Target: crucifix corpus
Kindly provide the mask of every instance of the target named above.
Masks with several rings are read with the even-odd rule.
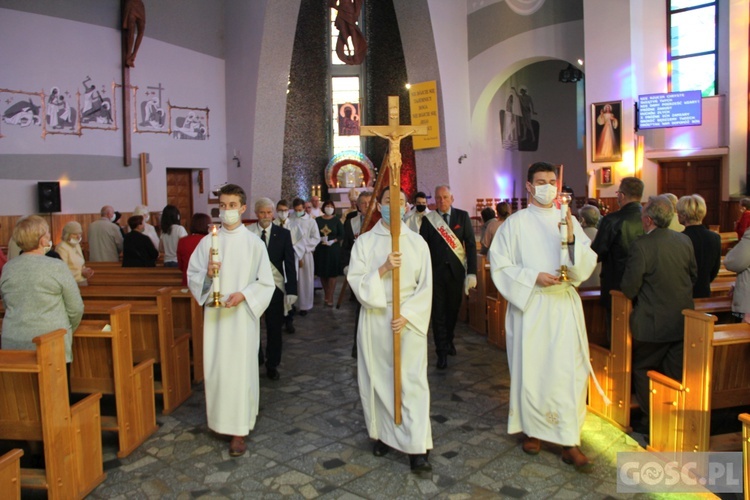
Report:
[[[400,143],[402,139],[411,135],[427,135],[427,128],[408,125],[400,125],[398,96],[388,96],[388,126],[360,126],[360,132],[361,136],[376,136],[389,140],[388,155],[390,205],[390,230],[392,237],[392,252],[399,252],[399,237],[401,229],[401,218],[395,214],[400,214],[400,173],[402,162]],[[401,351],[400,332],[393,331],[393,338],[394,402],[394,422],[400,426],[402,421],[401,402]],[[400,269],[396,268],[392,270],[392,291],[393,319],[400,318]]]
[[[122,75],[123,81],[122,85],[123,99],[123,142],[124,166],[130,166],[131,162],[131,101],[130,68],[134,66],[135,59],[145,31],[146,13],[142,0],[122,0],[121,6],[122,16]]]

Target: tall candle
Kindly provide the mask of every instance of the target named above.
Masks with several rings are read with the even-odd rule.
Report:
[[[219,250],[218,229],[217,225],[213,225],[212,230],[211,260],[214,262],[218,261]],[[213,292],[220,292],[220,284],[219,273],[215,272],[212,278],[213,288]]]
[[[560,228],[561,248],[561,265],[567,265],[568,257],[568,248],[567,244],[568,240],[568,233],[567,218],[568,204],[566,203],[567,199],[563,196],[561,199],[561,222],[559,228]]]

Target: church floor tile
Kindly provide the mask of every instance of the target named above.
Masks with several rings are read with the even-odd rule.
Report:
[[[316,306],[304,317],[295,317],[296,334],[285,334],[279,381],[266,379],[264,366],[260,368],[260,410],[256,426],[247,440],[248,450],[241,458],[231,458],[228,452],[229,438],[207,431],[203,385],[194,386],[191,398],[170,416],[158,415],[159,430],[129,457],[117,459],[116,438],[104,436],[106,481],[88,496],[93,499],[163,498],[168,499],[243,499],[247,498],[356,499],[433,498],[439,499],[546,498],[577,499],[644,498],[648,496],[616,493],[616,452],[640,450],[636,441],[590,413],[584,425],[582,449],[594,462],[591,472],[583,475],[561,461],[559,447],[545,445],[539,454],[531,457],[520,450],[520,437],[506,434],[509,376],[506,355],[460,322],[456,334],[457,356],[450,356],[448,370],[435,369],[436,355],[430,348],[428,373],[431,392],[431,417],[434,447],[430,455],[432,473],[411,474],[408,456],[393,450],[383,457],[375,457],[366,431],[357,388],[356,360],[351,358],[354,317],[354,304],[346,300],[340,309],[323,308],[321,292],[316,293]],[[36,493],[28,498],[44,498]]]

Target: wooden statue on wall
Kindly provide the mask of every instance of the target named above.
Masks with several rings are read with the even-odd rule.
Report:
[[[126,67],[134,67],[134,62],[145,31],[146,18],[145,7],[142,0],[124,0],[123,5],[123,21],[122,28],[126,36],[123,37],[124,44],[123,51],[123,62]]]
[[[336,28],[339,32],[336,47],[336,52],[340,60],[348,65],[360,65],[364,60],[366,55],[367,45],[365,38],[357,24],[363,2],[363,0],[329,0],[329,7],[337,10],[337,16],[334,23]],[[347,40],[351,37],[351,47]]]

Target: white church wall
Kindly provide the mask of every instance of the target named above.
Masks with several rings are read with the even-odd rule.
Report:
[[[4,121],[0,126],[0,189],[0,214],[6,215],[36,212],[36,182],[40,180],[60,180],[63,213],[96,213],[103,204],[108,203],[123,211],[128,211],[141,202],[138,153],[149,152],[151,170],[148,175],[148,199],[151,210],[160,210],[166,203],[166,168],[201,168],[207,170],[207,177],[218,182],[226,177],[225,89],[224,60],[148,37],[148,27],[130,76],[131,84],[138,87],[138,101],[142,100],[151,87],[162,86],[162,107],[167,109],[167,100],[173,105],[195,108],[209,108],[207,140],[178,140],[166,134],[132,133],[133,164],[127,168],[123,166],[122,92],[114,93],[118,131],[82,130],[82,135],[48,135],[43,140],[41,126],[20,127]],[[85,91],[82,82],[88,75],[106,97],[112,98],[111,82],[121,83],[120,56],[120,31],[109,27],[8,9],[0,9],[0,64],[4,69],[0,78],[0,88],[49,94],[52,87],[58,87],[68,100],[75,100],[77,91]],[[195,210],[206,211],[208,191],[194,202]],[[23,94],[2,93],[3,99],[23,99]],[[3,101],[2,112],[9,107]]]
[[[512,197],[512,179],[518,180],[517,196],[523,196],[523,186],[527,164],[523,164],[515,159],[513,154],[501,149],[499,143],[499,99],[504,99],[508,95],[499,96],[498,92],[503,84],[520,69],[536,62],[547,60],[560,60],[560,70],[569,62],[574,62],[583,56],[583,22],[573,21],[539,28],[519,34],[491,47],[469,61],[471,121],[471,148],[468,154],[474,182],[480,181],[486,192],[477,193],[471,197]],[[554,151],[550,151],[546,156],[532,155],[535,161],[563,162],[555,159]],[[569,162],[581,164],[582,160],[571,157]],[[492,185],[487,185],[491,179]],[[558,83],[554,77],[554,84]]]
[[[470,125],[469,85],[468,42],[467,23],[455,21],[465,18],[467,14],[465,2],[447,2],[440,0],[429,0],[429,8],[440,75],[444,129],[443,139],[448,172],[447,182],[451,187],[455,200],[455,205],[463,209],[471,209],[474,203],[476,188],[476,181],[473,177],[472,159],[469,155],[472,141]],[[430,196],[434,196],[434,186],[447,181],[438,179],[432,165],[425,165],[418,153],[417,159],[418,187]],[[467,157],[459,160],[463,155]]]

